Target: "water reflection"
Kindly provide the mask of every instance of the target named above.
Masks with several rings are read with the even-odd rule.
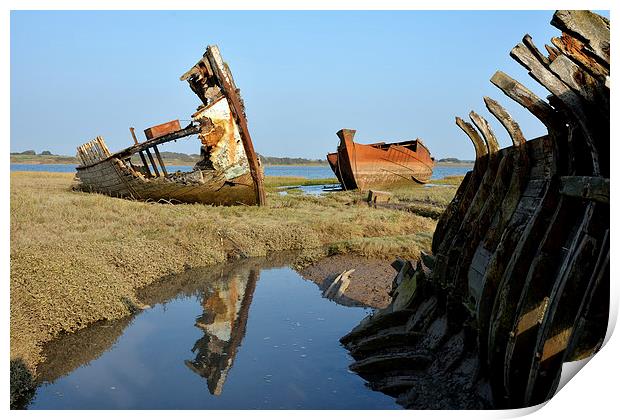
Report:
[[[202,300],[203,314],[197,318],[195,325],[204,332],[204,336],[195,343],[191,351],[197,354],[195,360],[185,360],[186,366],[207,380],[209,390],[212,395],[220,395],[229,370],[232,366],[239,346],[245,334],[249,310],[258,277],[258,271],[251,269],[246,273],[233,273],[232,275],[220,277],[219,281],[214,284],[215,289],[204,293]]]
[[[66,335],[46,346],[44,350],[47,360],[38,369],[41,385],[28,408],[37,409],[205,409],[310,408],[314,409],[373,408],[398,408],[392,399],[368,389],[361,378],[347,370],[352,359],[337,340],[365,316],[364,309],[344,307],[321,297],[321,292],[315,284],[304,280],[294,271],[287,267],[295,255],[283,254],[264,259],[246,259],[218,266],[191,270],[166,278],[141,290],[136,297],[152,308],[118,321],[99,323],[73,334]]]

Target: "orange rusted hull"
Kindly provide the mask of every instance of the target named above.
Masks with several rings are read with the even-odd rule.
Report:
[[[429,181],[433,171],[434,161],[428,150],[419,139],[397,143],[358,144],[352,140],[356,130],[342,129],[337,134],[341,140],[336,153],[327,154],[328,163],[345,189],[354,189],[367,190],[373,188],[415,183],[425,183]]]

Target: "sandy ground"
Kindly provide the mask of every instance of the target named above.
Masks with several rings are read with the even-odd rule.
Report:
[[[323,258],[315,263],[299,271],[303,277],[316,283],[323,291],[327,289],[334,279],[343,272],[352,269],[356,269],[350,276],[351,282],[344,294],[344,298],[337,301],[342,304],[378,308],[382,308],[388,305],[390,301],[389,294],[392,282],[397,273],[391,266],[391,260],[368,258],[352,255],[337,255]]]

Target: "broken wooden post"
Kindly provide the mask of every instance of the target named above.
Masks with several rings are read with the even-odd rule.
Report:
[[[322,296],[329,299],[337,299],[341,298],[344,294],[350,283],[350,276],[356,269],[351,269],[343,272],[335,278],[329,287],[324,291]]]
[[[157,146],[153,146],[153,150],[155,151],[156,156],[159,163],[164,176],[167,176],[168,174],[166,169],[164,163]]]
[[[384,191],[373,190],[369,190],[367,201],[372,204],[383,203],[387,203],[391,200],[392,193]]]
[[[138,153],[145,168],[148,176],[152,176],[150,169],[143,152],[139,151]],[[139,144],[139,142],[135,133],[135,131],[134,127],[130,127],[129,129],[133,138],[135,146]]]
[[[145,151],[147,155],[152,166],[156,176],[159,177],[160,175],[159,171],[152,155],[149,149],[147,148]]]

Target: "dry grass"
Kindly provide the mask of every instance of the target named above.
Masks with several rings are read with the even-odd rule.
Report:
[[[23,360],[32,370],[40,360],[41,345],[63,331],[75,331],[97,320],[121,318],[139,306],[136,290],[166,275],[239,257],[265,255],[271,252],[295,249],[337,253],[349,252],[377,257],[416,257],[420,249],[428,250],[435,225],[434,220],[406,212],[383,209],[370,209],[361,202],[362,195],[354,192],[334,193],[324,197],[278,195],[274,187],[287,180],[268,179],[268,205],[264,207],[215,207],[196,204],[171,205],[147,203],[113,198],[102,195],[70,191],[73,174],[34,172],[13,172],[11,178],[11,358]]]

